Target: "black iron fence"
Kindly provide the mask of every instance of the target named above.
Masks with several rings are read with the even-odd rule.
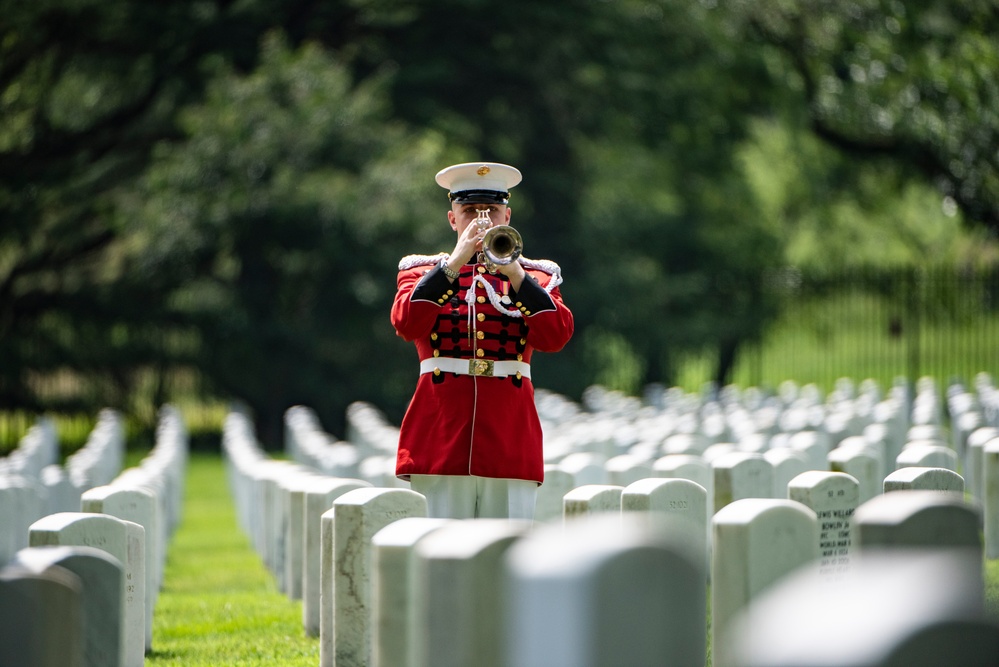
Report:
[[[764,289],[778,300],[781,314],[758,344],[745,347],[732,379],[739,385],[774,386],[788,379],[830,388],[838,377],[875,380],[883,387],[889,386],[901,376],[912,381],[926,375],[945,382],[956,378],[970,384],[976,374],[985,371],[999,376],[999,267],[981,268],[934,268],[858,271],[832,276],[810,275],[791,269],[768,275]]]

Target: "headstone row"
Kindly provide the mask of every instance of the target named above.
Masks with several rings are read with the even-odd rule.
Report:
[[[563,523],[535,524],[517,520],[450,520],[425,518],[425,499],[412,491],[371,487],[352,490],[335,499],[323,517],[321,665],[356,666],[541,665],[704,664],[707,644],[707,578],[710,571],[712,656],[719,667],[743,665],[750,649],[760,651],[752,623],[769,623],[768,615],[755,616],[756,601],[806,572],[808,581],[792,585],[780,613],[793,616],[797,597],[844,581],[875,598],[883,620],[862,627],[829,614],[799,619],[814,635],[826,626],[825,640],[859,661],[843,662],[821,642],[813,644],[812,662],[767,663],[800,644],[797,637],[770,632],[769,652],[756,664],[900,665],[904,662],[880,662],[893,651],[905,653],[913,641],[940,641],[958,656],[971,655],[995,645],[999,632],[984,616],[979,509],[953,493],[906,490],[882,495],[852,510],[844,510],[857,495],[857,483],[841,473],[828,473],[818,481],[798,480],[802,502],[789,499],[737,499],[712,517],[713,555],[708,564],[695,536],[703,519],[703,488],[685,480],[644,480],[618,496],[622,511],[568,516]],[[887,557],[900,574],[882,582],[874,564]],[[844,541],[855,543],[848,561],[837,560]],[[922,595],[946,604],[910,604],[911,597]],[[899,597],[902,572],[913,594]],[[958,561],[946,556],[946,552],[962,553]]]
[[[962,478],[947,467],[905,467],[884,477],[879,492],[864,500],[860,480],[841,470],[787,470],[783,498],[776,498],[775,465],[762,453],[733,450],[710,456],[677,453],[706,466],[717,512],[709,514],[707,488],[685,477],[643,477],[626,485],[594,484],[572,487],[561,497],[560,522],[460,521],[427,519],[423,496],[403,489],[364,487],[342,493],[322,515],[320,644],[322,665],[443,665],[476,664],[519,665],[704,664],[707,577],[712,579],[712,649],[717,665],[739,665],[745,636],[736,631],[751,603],[803,569],[825,579],[862,579],[873,595],[881,589],[863,568],[880,549],[892,549],[902,571],[909,551],[967,548],[981,571],[980,507],[961,498]],[[940,623],[970,623],[977,633],[963,650],[973,654],[999,637],[982,615],[982,586],[952,590],[953,606],[905,615],[904,632],[890,625],[876,648],[849,633],[833,637],[841,645],[854,647],[870,665],[879,665],[886,645],[902,652],[914,636],[940,640],[951,649],[960,632],[939,637]],[[806,452],[828,434],[812,430],[813,438],[798,438]],[[946,582],[950,566],[938,566],[933,576]],[[926,419],[937,414],[933,401],[926,400]]]
[[[285,451],[292,460],[334,477],[359,477],[360,449],[352,443],[340,440],[323,429],[317,416],[313,410],[305,406],[293,406],[286,411],[284,416],[285,432]]]
[[[400,488],[409,486],[395,476],[395,450],[399,429],[390,426],[384,415],[370,403],[356,402],[347,407],[347,440],[341,440],[324,430],[313,410],[305,406],[294,406],[285,412],[285,449],[290,459],[333,477],[361,478],[378,487]]]
[[[378,454],[394,456],[397,448],[398,438],[398,427],[390,424],[381,411],[372,404],[362,401],[356,401],[347,407],[346,414],[346,439],[360,448],[362,457]]]
[[[57,463],[59,458],[59,449],[58,436],[55,423],[50,417],[41,417],[29,428],[27,432],[20,440],[17,447],[5,457],[0,459],[0,477],[11,476],[23,476],[37,479],[41,477],[42,471],[46,467]]]
[[[570,410],[568,400],[539,390],[538,406],[546,431],[546,484],[539,491],[537,519],[559,519],[559,498],[569,489],[588,484],[624,485],[647,476],[682,476],[705,486],[709,493],[709,513],[719,510],[728,500],[743,497],[784,497],[787,481],[806,470],[845,472],[859,480],[861,502],[882,493],[885,478],[902,468],[942,468],[962,475],[972,496],[983,502],[984,447],[999,435],[982,415],[956,448],[943,425],[944,413],[953,420],[960,404],[973,410],[978,398],[951,384],[951,401],[946,405],[934,380],[921,377],[912,391],[901,379],[884,397],[874,382],[863,381],[858,388],[844,378],[825,400],[815,388],[784,383],[776,395],[727,387],[716,393],[693,395],[674,389],[653,392],[644,404],[618,393],[591,386],[580,409]],[[712,486],[719,468],[733,469],[736,487]],[[987,395],[994,395],[989,376],[980,373],[975,385]]]
[[[28,546],[28,527],[35,521],[47,515],[62,511],[79,511],[82,492],[94,485],[95,480],[104,484],[120,471],[124,454],[124,433],[119,414],[111,410],[102,410],[83,447],[67,458],[65,468],[58,463],[59,450],[57,434],[53,420],[44,417],[32,426],[12,453],[0,462],[0,566],[10,560],[18,550]]]
[[[607,459],[627,453],[650,462],[667,453],[701,453],[716,443],[758,453],[775,446],[784,446],[788,435],[803,431],[821,432],[832,450],[846,437],[864,435],[866,427],[872,426],[867,439],[885,442],[891,457],[898,456],[910,425],[941,425],[938,399],[924,399],[937,391],[932,382],[918,382],[916,399],[911,398],[908,386],[900,380],[885,397],[873,382],[864,381],[859,391],[845,378],[825,400],[812,384],[801,388],[785,382],[774,396],[753,388],[742,390],[728,386],[717,392],[693,395],[674,388],[647,395],[646,402],[593,386],[584,395],[584,405],[578,410],[565,410],[566,400],[539,390],[538,405],[544,424],[552,427],[547,435],[549,462],[555,462],[577,451],[602,455]]]
[[[120,415],[112,410],[102,410],[83,447],[68,457],[65,466],[59,464],[59,444],[55,424],[50,418],[42,417],[28,431],[11,454],[0,461],[0,566],[10,560],[18,550],[28,546],[28,527],[43,516],[64,511],[79,511],[81,494],[98,483],[106,483],[120,471],[124,455],[124,433]]]
[[[396,458],[399,428],[390,422],[378,408],[370,403],[362,401],[357,401],[348,406],[346,413],[346,440],[358,447],[360,460],[360,476],[376,486],[395,488],[408,488],[408,484],[401,481],[395,476]]]
[[[293,600],[302,599],[303,628],[307,634],[318,637],[321,633],[322,562],[323,534],[322,515],[332,507],[334,500],[352,490],[372,487],[369,482],[357,478],[333,476],[305,463],[271,458],[258,442],[251,416],[235,406],[227,415],[223,426],[222,451],[239,522],[255,550],[274,577],[280,591]],[[288,451],[301,454],[308,451],[309,433],[318,427],[312,411],[292,409],[286,418],[286,437],[296,442],[286,446]]]
[[[122,469],[126,447],[126,442],[123,418],[119,412],[111,409],[104,409],[99,412],[96,423],[83,447],[67,457],[65,467],[68,476],[74,486],[82,491],[93,487],[105,485],[115,478]]]
[[[0,617],[13,619],[0,637],[0,664],[115,666],[142,665],[152,643],[152,614],[162,575],[167,540],[178,520],[187,455],[187,435],[179,411],[168,405],[161,412],[154,447],[137,467],[118,473],[124,458],[124,437],[120,419],[111,411],[103,411],[85,446],[67,461],[68,479],[76,491],[76,506],[38,517],[25,530],[26,543],[9,558],[0,574]],[[91,482],[104,480],[108,483],[90,488]],[[41,470],[43,474],[57,464],[49,463]]]

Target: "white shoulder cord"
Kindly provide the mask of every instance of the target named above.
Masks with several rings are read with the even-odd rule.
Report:
[[[404,271],[422,265],[433,265],[439,263],[440,259],[449,258],[449,254],[443,252],[436,255],[429,255],[413,254],[403,257],[400,261],[398,267],[398,271]]]
[[[524,317],[519,310],[512,310],[505,307],[502,303],[498,294],[491,284],[480,274],[473,274],[472,282],[466,294],[466,302],[469,307],[469,316],[474,318],[475,300],[475,283],[478,282],[486,291],[491,304],[499,311],[509,316],[519,318]],[[551,277],[543,289],[549,294],[562,283],[560,268],[556,263],[546,260],[532,260],[523,258],[518,260],[526,268],[531,268],[549,273]]]

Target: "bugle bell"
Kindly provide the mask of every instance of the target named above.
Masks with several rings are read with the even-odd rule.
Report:
[[[522,255],[523,243],[520,233],[515,229],[507,225],[500,225],[489,228],[482,240],[482,254],[485,258],[482,262],[490,273],[495,273],[498,266],[508,265],[515,261]]]

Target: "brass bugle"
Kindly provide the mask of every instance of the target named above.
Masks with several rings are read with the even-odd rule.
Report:
[[[498,225],[490,228],[483,237],[482,244],[482,251],[485,259],[483,263],[491,273],[495,273],[498,266],[507,265],[515,261],[522,255],[523,243],[520,233],[515,229],[507,225]]]

